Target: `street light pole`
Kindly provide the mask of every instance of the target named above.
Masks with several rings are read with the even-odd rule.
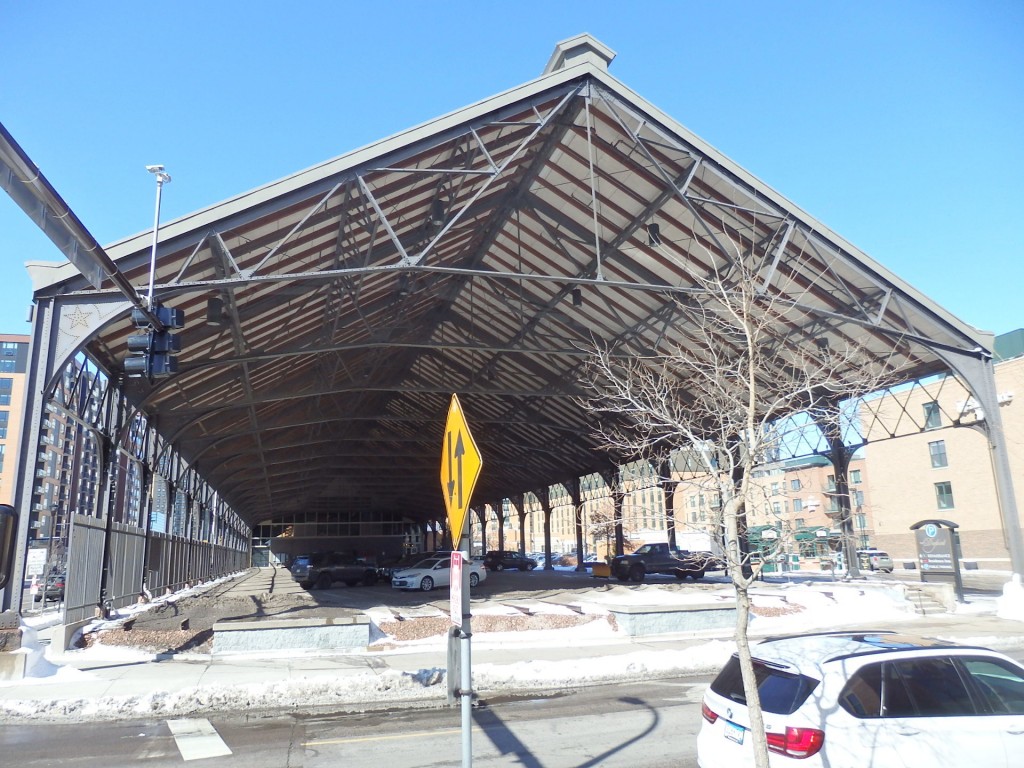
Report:
[[[171,182],[171,176],[165,172],[163,165],[148,165],[145,169],[155,175],[157,184],[152,244],[151,250],[148,295],[148,307],[150,311],[154,311],[154,286],[159,225],[162,190],[162,184]]]

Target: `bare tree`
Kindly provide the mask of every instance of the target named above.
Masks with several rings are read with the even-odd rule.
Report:
[[[616,519],[614,504],[611,498],[606,498],[602,503],[591,506],[588,513],[587,528],[589,537],[596,542],[603,541],[606,560],[613,553],[616,539],[616,527],[621,525],[623,539],[625,547],[631,547],[632,532],[627,520]]]
[[[895,353],[875,354],[807,311],[805,299],[813,288],[787,280],[781,270],[773,271],[750,255],[755,249],[732,245],[731,259],[708,257],[709,265],[692,275],[692,289],[678,295],[675,332],[678,341],[670,348],[645,351],[594,346],[582,382],[588,393],[582,404],[598,418],[600,439],[615,455],[648,459],[658,465],[668,454],[685,454],[685,464],[701,475],[701,484],[718,498],[716,527],[723,532],[728,571],[737,598],[735,637],[753,733],[756,766],[769,766],[763,720],[748,640],[750,589],[764,564],[753,563],[745,547],[745,514],[764,493],[752,480],[752,468],[776,458],[798,423],[837,435],[854,418],[857,399],[895,380]],[[801,422],[788,417],[797,412],[805,414]],[[831,345],[820,341],[828,330]]]

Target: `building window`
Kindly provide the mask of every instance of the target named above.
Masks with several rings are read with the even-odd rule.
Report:
[[[864,492],[856,489],[853,493],[853,499],[855,507],[863,507],[864,503]]]
[[[772,510],[773,514],[777,516],[781,515],[782,511],[781,504],[778,502],[772,502]]]
[[[7,439],[9,412],[5,410],[0,411],[0,439]]]
[[[948,466],[948,462],[944,440],[928,442],[931,464],[932,468],[940,468]]]
[[[944,510],[954,508],[954,504],[951,486],[951,482],[943,482],[935,483],[935,488],[937,504],[937,509]]]
[[[923,404],[925,420],[925,429],[936,429],[941,427],[941,413],[939,408],[939,404],[935,401],[931,401]]]
[[[858,470],[850,470],[850,482],[853,484],[860,484],[862,481],[861,474],[861,470],[857,469]]]
[[[859,513],[856,516],[856,526],[859,530],[863,530],[867,528],[867,518],[865,514]]]
[[[805,519],[803,518],[796,518],[795,522],[797,529],[801,529],[806,527]]]
[[[799,478],[793,478],[790,482],[790,489],[793,491],[801,491],[801,482]]]
[[[798,498],[793,500],[793,512],[799,512],[803,510],[803,500]]]
[[[773,496],[778,495],[779,491],[779,482],[772,482],[770,486],[770,495]]]
[[[0,406],[10,406],[11,402],[11,396],[13,383],[13,379],[2,377],[0,377]]]
[[[828,491],[835,491],[836,487],[835,475],[827,475],[826,482]]]

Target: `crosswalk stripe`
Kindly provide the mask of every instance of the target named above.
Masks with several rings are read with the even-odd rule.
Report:
[[[210,722],[206,719],[179,719],[166,721],[184,761],[186,761],[233,754],[230,750]]]

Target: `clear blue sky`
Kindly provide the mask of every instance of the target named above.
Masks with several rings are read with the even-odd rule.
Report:
[[[164,190],[162,221],[174,219],[539,76],[557,41],[588,31],[618,53],[610,73],[966,322],[1002,334],[1024,324],[1024,0],[864,2],[533,2],[228,2],[0,2],[4,65],[0,70],[0,119],[96,238],[103,245],[151,228],[155,186],[144,165],[162,162],[174,179]],[[32,293],[23,262],[63,258],[5,193],[0,192],[0,332],[28,333],[25,312]]]

